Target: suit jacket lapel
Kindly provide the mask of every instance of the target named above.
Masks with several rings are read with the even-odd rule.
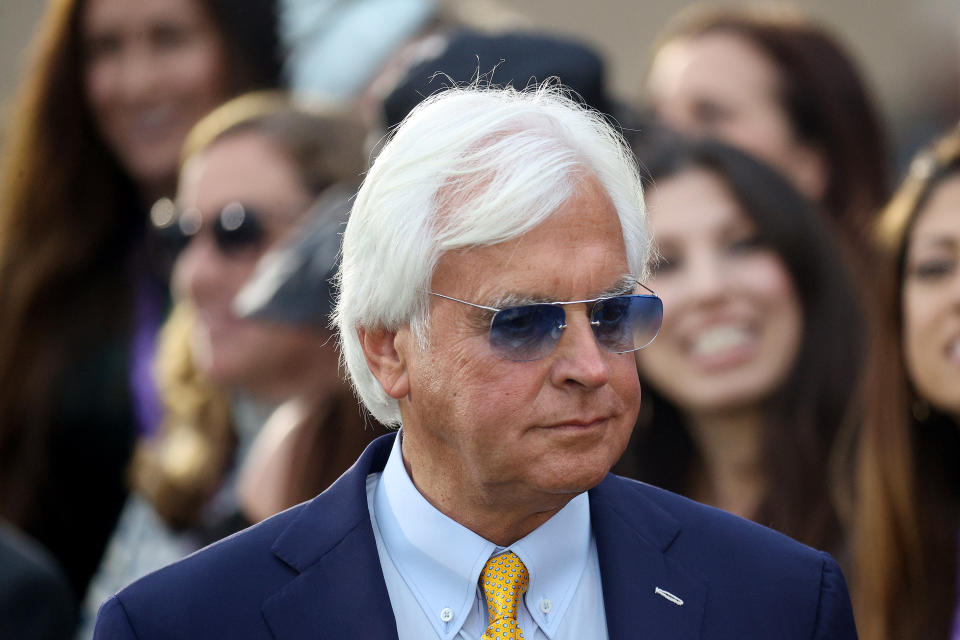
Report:
[[[375,440],[354,465],[331,487],[305,506],[300,514],[274,543],[273,553],[300,574],[264,603],[262,612],[275,637],[280,640],[309,637],[316,638],[397,638],[396,624],[382,572],[367,505],[366,478],[369,473],[382,471],[394,439],[392,434]]]
[[[597,544],[609,638],[613,640],[632,640],[637,638],[691,640],[699,638],[706,600],[707,586],[705,579],[670,556],[669,549],[681,530],[675,519],[646,496],[642,485],[609,475],[603,482],[590,492],[592,525]]]
[[[383,576],[367,507],[366,475],[383,470],[395,436],[391,434],[377,439],[332,487],[309,503],[273,545],[275,557],[297,571],[298,575],[264,603],[261,611],[277,640],[291,640],[304,637],[331,638],[357,637],[396,640],[396,624]],[[706,580],[669,554],[670,546],[681,531],[675,519],[644,495],[642,485],[610,475],[590,493],[592,525],[597,544],[609,636],[612,640],[643,638],[689,640],[699,639],[707,591]]]

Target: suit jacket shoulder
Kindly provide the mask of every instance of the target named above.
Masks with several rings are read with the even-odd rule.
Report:
[[[350,470],[328,490],[311,500],[212,545],[139,580],[108,600],[99,611],[94,638],[111,639],[278,638],[396,637],[395,623],[379,562],[366,502],[366,474],[383,469],[393,438],[386,435],[370,446]]]
[[[651,637],[688,638],[857,638],[846,585],[838,565],[828,554],[810,548],[765,527],[645,484],[611,475],[591,492],[591,512],[598,549],[611,637],[631,637],[629,628],[657,628]]]

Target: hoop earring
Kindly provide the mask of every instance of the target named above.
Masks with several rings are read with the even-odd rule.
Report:
[[[911,413],[914,419],[919,422],[923,422],[929,418],[931,410],[930,403],[926,400],[918,397],[911,405]]]

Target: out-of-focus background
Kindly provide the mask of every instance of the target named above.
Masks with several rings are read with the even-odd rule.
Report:
[[[852,52],[882,106],[898,162],[960,114],[960,2],[953,0],[810,0],[799,4],[807,11],[831,27]],[[652,41],[672,15],[692,2],[669,0],[647,0],[639,3],[626,0],[522,0],[510,3],[507,10],[515,15],[504,15],[502,6],[489,6],[490,20],[500,26],[510,21],[578,37],[591,44],[607,57],[611,89],[622,99],[638,99],[640,80],[648,62]],[[27,45],[45,4],[34,0],[1,0],[0,5],[0,103],[6,107],[25,67]],[[446,5],[471,4],[480,12],[485,10],[484,0],[444,0]]]
[[[378,142],[425,96],[478,75],[496,85],[557,76],[589,106],[618,119],[644,179],[647,221],[658,248],[647,285],[663,297],[662,332],[636,358],[645,406],[616,472],[733,512],[836,555],[846,566],[861,634],[867,640],[960,638],[957,553],[960,515],[960,114],[960,0],[801,0],[785,3],[703,2],[698,22],[676,22],[695,2],[595,0],[0,0],[0,638],[41,638],[20,628],[58,627],[47,640],[90,640],[99,605],[134,579],[324,491],[396,417],[364,411],[343,375],[329,324],[343,223]],[[50,591],[47,598],[24,591],[34,581]],[[45,48],[35,57],[29,46],[41,33]]]

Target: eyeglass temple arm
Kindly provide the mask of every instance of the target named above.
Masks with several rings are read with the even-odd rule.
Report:
[[[442,294],[431,291],[428,291],[428,294],[445,299],[457,302],[481,309],[494,312],[499,312],[501,309],[496,308],[477,304],[456,298]]]

